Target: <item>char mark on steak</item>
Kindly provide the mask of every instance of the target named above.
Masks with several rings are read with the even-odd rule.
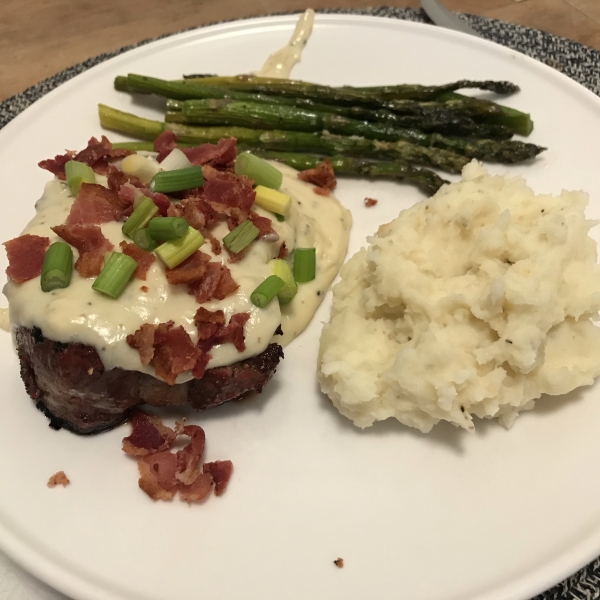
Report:
[[[113,428],[127,419],[134,407],[145,403],[155,406],[173,406],[188,403],[196,410],[203,410],[243,396],[252,391],[260,392],[272,376],[283,354],[282,347],[272,343],[260,354],[225,367],[218,367],[207,370],[202,378],[171,385],[145,373],[117,368],[106,370],[97,352],[93,347],[78,343],[59,343],[44,337],[40,329],[20,327],[16,331],[17,349],[21,367],[21,375],[27,392],[37,406],[50,420],[50,426],[56,429],[64,428],[81,435],[100,433]]]

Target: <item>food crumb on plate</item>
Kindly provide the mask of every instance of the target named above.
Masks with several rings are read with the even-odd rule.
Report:
[[[53,488],[57,486],[57,485],[61,485],[65,487],[70,483],[69,479],[63,471],[59,471],[52,475],[49,479],[47,485],[49,488]]]
[[[332,562],[336,565],[336,567],[340,568],[340,569],[344,567],[344,559],[342,558],[338,558]]]
[[[373,198],[365,197],[364,199],[364,203],[367,208],[375,206],[377,204],[378,200]]]

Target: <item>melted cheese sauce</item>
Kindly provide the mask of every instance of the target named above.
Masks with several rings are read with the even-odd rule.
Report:
[[[324,197],[313,193],[312,186],[299,180],[295,170],[272,162],[284,175],[281,191],[290,195],[293,200],[291,212],[283,223],[272,218],[273,227],[281,238],[276,242],[255,241],[243,260],[235,264],[228,263],[226,250],[216,257],[210,250],[210,244],[205,243],[201,250],[227,265],[240,288],[222,301],[215,300],[201,305],[210,310],[224,310],[227,322],[232,314],[247,311],[251,315],[245,327],[246,350],[240,354],[230,342],[213,348],[208,368],[230,364],[264,351],[271,340],[285,346],[306,327],[342,263],[346,252],[352,216],[333,196]],[[153,369],[141,366],[138,351],[127,345],[125,338],[145,323],[158,323],[173,320],[176,326],[182,325],[195,343],[197,334],[193,319],[199,305],[187,291],[187,285],[170,285],[166,279],[162,262],[157,258],[148,272],[146,281],[132,279],[119,299],[113,300],[91,289],[92,279],[84,279],[74,270],[70,287],[46,293],[41,291],[39,277],[21,284],[8,282],[3,290],[9,302],[10,327],[39,327],[45,337],[64,343],[78,342],[95,347],[107,369],[118,367],[154,374]],[[250,301],[250,294],[271,272],[267,262],[276,256],[283,240],[290,251],[295,247],[316,247],[317,271],[315,281],[298,285],[298,293],[288,305],[280,307],[276,298],[263,309],[256,308]],[[53,180],[47,184],[43,195],[36,205],[36,215],[22,232],[48,237],[51,243],[59,239],[49,227],[64,223],[74,199],[64,182]],[[110,222],[101,225],[102,232],[116,247],[124,238],[121,232],[122,223]],[[220,239],[229,231],[225,223],[220,223],[211,232]],[[272,337],[274,332],[280,324],[285,335]],[[254,206],[259,214],[270,218],[274,215]],[[178,377],[178,383],[190,379],[190,375],[183,374]]]
[[[300,62],[302,51],[308,40],[312,32],[315,14],[312,9],[307,9],[300,17],[297,23],[293,34],[288,44],[270,55],[261,69],[254,74],[258,76],[274,78],[288,78],[294,65]]]

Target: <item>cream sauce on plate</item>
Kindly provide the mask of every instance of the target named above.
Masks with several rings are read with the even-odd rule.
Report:
[[[313,9],[307,9],[300,17],[297,23],[293,34],[288,44],[270,55],[261,69],[254,74],[258,76],[273,78],[289,78],[292,69],[301,59],[302,51],[308,40],[311,34],[313,26],[315,13]]]
[[[299,180],[295,170],[272,162],[284,174],[281,191],[290,195],[293,201],[290,213],[284,222],[278,222],[273,214],[254,206],[255,211],[272,219],[273,227],[281,238],[275,242],[255,241],[243,260],[234,264],[228,263],[226,250],[216,257],[210,250],[210,244],[205,243],[201,250],[227,265],[240,288],[222,301],[214,300],[201,305],[210,310],[223,310],[227,320],[234,313],[247,312],[251,315],[245,327],[246,351],[239,353],[230,342],[213,348],[208,368],[230,364],[262,352],[272,340],[285,346],[306,327],[345,258],[351,219],[350,213],[332,196],[325,197],[315,194],[311,186]],[[146,281],[132,279],[119,299],[114,300],[92,290],[92,279],[84,279],[74,270],[70,287],[46,293],[41,290],[39,277],[20,284],[9,281],[3,290],[9,302],[10,327],[38,327],[46,337],[59,342],[78,342],[95,347],[107,369],[117,367],[154,374],[153,369],[141,366],[138,351],[127,345],[125,338],[145,323],[158,323],[173,320],[176,326],[182,325],[195,343],[197,336],[194,315],[200,305],[187,291],[187,285],[169,285],[162,262],[157,258],[149,270]],[[290,251],[295,247],[316,247],[317,271],[315,281],[299,285],[298,293],[288,305],[280,307],[276,298],[261,310],[250,302],[250,293],[271,273],[268,261],[277,256],[282,240]],[[54,179],[47,184],[43,195],[36,205],[36,215],[22,232],[48,237],[52,243],[60,238],[49,228],[65,222],[74,198],[63,182]],[[119,249],[119,243],[125,239],[121,231],[122,223],[110,222],[101,225],[102,233]],[[220,222],[212,232],[219,239],[229,232],[226,224]],[[281,323],[284,334],[273,337],[274,332]],[[177,382],[190,379],[191,375],[181,374]]]

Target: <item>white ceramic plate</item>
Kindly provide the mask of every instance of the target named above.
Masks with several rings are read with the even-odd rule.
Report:
[[[600,399],[597,387],[560,398],[545,398],[509,431],[494,423],[478,423],[474,436],[442,424],[427,436],[389,421],[361,432],[338,414],[318,391],[314,375],[319,332],[329,310],[328,298],[307,331],[286,350],[286,360],[263,395],[246,402],[232,403],[190,419],[205,426],[208,441],[207,460],[231,458],[236,468],[227,493],[197,506],[152,502],[137,487],[137,466],[119,450],[128,426],[90,439],[51,430],[24,392],[8,334],[0,338],[0,363],[2,431],[0,438],[0,546],[29,571],[74,598],[88,600],[170,600],[178,598],[297,599],[523,600],[555,583],[600,553]],[[531,140],[551,148],[533,165],[493,170],[524,174],[539,192],[581,187],[591,192],[590,216],[600,217],[600,183],[596,145],[600,137],[600,100],[563,75],[514,52],[482,40],[418,24],[378,18],[318,15],[314,33],[293,76],[333,84],[440,83],[463,78],[512,80],[523,90],[505,103],[532,112],[537,126]],[[89,136],[101,134],[94,106],[99,102],[152,116],[152,101],[142,106],[111,89],[114,75],[134,72],[174,78],[185,72],[241,73],[257,69],[271,51],[285,44],[296,20],[292,16],[227,24],[186,33],[139,48],[91,69],[47,95],[0,132],[0,179],[3,188],[0,239],[14,238],[30,217],[48,175],[35,164],[68,148],[83,148]],[[343,180],[337,194],[355,216],[350,252],[356,251],[370,233],[421,197],[411,186]],[[68,488],[47,489],[48,476],[63,469],[73,482]],[[362,203],[365,196],[378,198],[377,207],[366,209]],[[342,570],[332,564],[340,556],[346,563]]]

